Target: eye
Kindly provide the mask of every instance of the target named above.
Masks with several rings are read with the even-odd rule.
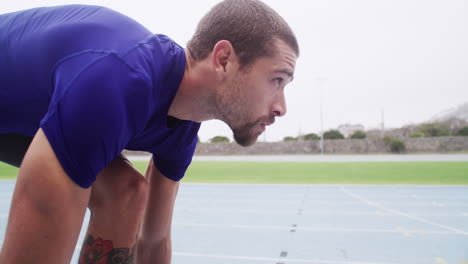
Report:
[[[274,82],[279,85],[283,82],[283,78],[279,77],[278,78],[274,78],[273,81]]]

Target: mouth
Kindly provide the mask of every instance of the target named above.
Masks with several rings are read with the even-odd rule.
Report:
[[[272,119],[269,119],[263,122],[261,122],[262,125],[269,126],[275,123],[275,119],[274,118],[270,118]]]
[[[266,127],[271,125],[275,122],[273,121],[271,122],[264,122],[260,123],[260,125],[263,133],[266,129]]]

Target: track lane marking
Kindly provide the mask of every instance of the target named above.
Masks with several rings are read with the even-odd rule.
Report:
[[[451,231],[455,233],[468,236],[468,232],[465,231],[460,229],[441,224],[432,221],[419,217],[415,216],[396,210],[388,208],[381,204],[376,202],[371,201],[359,195],[348,190],[344,187],[343,186],[339,189],[343,192],[349,196],[371,206],[376,207],[382,210],[384,210],[393,214],[402,216],[427,224]]]
[[[173,256],[197,257],[207,258],[224,259],[246,260],[251,261],[279,262],[282,262],[286,260],[283,258],[260,257],[244,256],[223,255],[211,254],[189,253],[187,252],[173,252]],[[351,261],[337,261],[333,260],[313,259],[298,259],[288,258],[286,263],[306,263],[329,264],[395,264],[397,263],[383,262],[373,262]]]
[[[258,229],[277,230],[281,231],[285,230],[287,231],[291,230],[291,225],[251,225],[229,224],[216,224],[188,223],[174,222],[173,225],[175,227],[204,227],[209,228],[232,229]],[[343,228],[313,227],[309,227],[299,226],[295,228],[297,231],[322,232],[354,233],[399,233],[401,234],[403,230],[402,227],[393,229],[383,229],[361,228]],[[442,231],[420,230],[415,229],[411,230],[405,230],[415,234],[434,235],[454,235],[453,231]]]

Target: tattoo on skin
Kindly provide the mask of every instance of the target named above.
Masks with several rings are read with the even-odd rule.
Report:
[[[89,235],[85,241],[82,248],[79,260],[79,264],[134,264],[134,253],[136,249],[136,243],[132,249],[128,248],[114,248],[112,241],[108,240],[104,240],[99,237],[95,239],[93,236]]]

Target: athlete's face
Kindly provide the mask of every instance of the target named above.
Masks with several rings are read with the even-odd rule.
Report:
[[[295,67],[296,56],[293,50],[287,45],[281,41],[277,41],[277,51],[273,57],[266,57],[260,58],[250,67],[248,71],[240,71],[228,82],[227,87],[222,94],[219,94],[216,99],[219,111],[221,112],[222,120],[229,125],[233,132],[235,141],[242,146],[249,146],[256,142],[259,135],[264,132],[267,126],[273,124],[276,118],[286,114],[286,105],[284,93],[284,89],[287,84],[292,81]]]

